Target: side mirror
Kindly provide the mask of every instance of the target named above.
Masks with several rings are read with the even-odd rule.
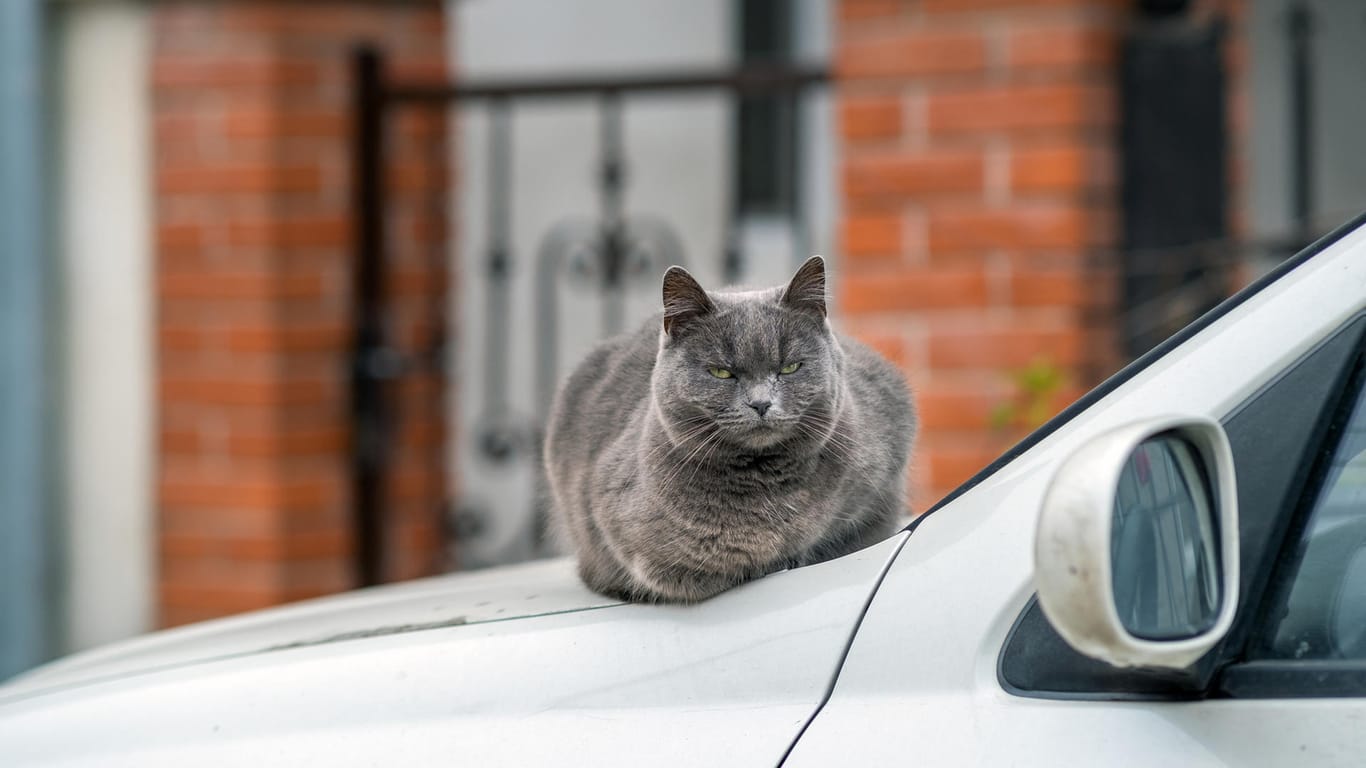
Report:
[[[1148,419],[1095,436],[1062,463],[1046,490],[1035,538],[1035,576],[1039,602],[1053,627],[1076,651],[1119,667],[1145,666],[1181,669],[1187,667],[1222,639],[1232,623],[1238,595],[1238,532],[1234,467],[1228,439],[1218,423],[1200,416]]]

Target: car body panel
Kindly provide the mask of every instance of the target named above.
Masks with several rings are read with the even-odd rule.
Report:
[[[147,669],[181,666],[218,658],[256,654],[271,650],[411,631],[603,607],[620,603],[587,590],[576,577],[571,559],[558,559],[464,574],[456,574],[367,589],[165,631],[81,653],[26,674],[0,690],[0,701],[56,687],[78,684],[93,679],[120,678]]]
[[[1009,630],[1033,593],[1033,537],[1047,482],[1070,452],[1100,432],[1143,418],[1179,414],[1221,418],[1324,338],[1366,308],[1366,228],[1358,228],[1218,319],[949,504],[923,519],[891,568],[870,605],[830,699],[794,749],[787,766],[829,765],[833,759],[883,766],[915,754],[931,765],[998,764],[1159,764],[1166,759],[1182,765],[1334,764],[1345,754],[1366,755],[1366,699],[1168,702],[1078,702],[1014,696],[1001,689],[996,664]]]
[[[108,766],[311,764],[429,765],[470,762],[482,765],[590,764],[625,766],[650,755],[655,763],[701,765],[776,765],[824,697],[876,583],[907,536],[905,532],[866,550],[834,561],[771,575],[694,606],[616,605],[282,648],[150,668],[14,697],[0,711],[0,751],[6,765]],[[276,616],[291,621],[307,616],[307,605]]]

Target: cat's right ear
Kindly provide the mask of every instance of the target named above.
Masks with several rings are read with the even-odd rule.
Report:
[[[683,267],[671,266],[664,275],[662,289],[664,312],[663,327],[666,334],[672,335],[690,321],[714,310],[714,306],[704,289],[700,285]]]

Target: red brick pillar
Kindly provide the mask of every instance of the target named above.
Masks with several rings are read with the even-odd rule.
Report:
[[[842,167],[843,233],[839,306],[849,327],[900,363],[917,391],[923,419],[912,479],[913,506],[918,512],[989,462],[1031,423],[1054,411],[1117,364],[1108,316],[1113,310],[1114,280],[1105,251],[1112,244],[1116,206],[1114,173],[1116,54],[1121,3],[1110,0],[841,0],[837,4],[836,69]]]
[[[170,625],[347,589],[354,583],[350,487],[351,203],[350,51],[355,44],[369,41],[385,51],[398,75],[445,78],[445,32],[441,2],[349,2],[279,3],[198,0],[154,5],[153,89],[157,235],[160,605],[161,624]],[[392,119],[390,230],[395,310],[390,327],[399,343],[416,348],[436,327],[425,300],[445,296],[445,270],[434,250],[444,242],[446,171],[441,115]],[[446,492],[440,455],[444,418],[441,387],[430,374],[405,383],[395,393],[401,415],[388,510],[389,578],[428,574],[438,567],[441,544],[439,506]]]

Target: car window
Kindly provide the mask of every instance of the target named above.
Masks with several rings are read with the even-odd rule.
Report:
[[[1330,454],[1325,454],[1319,471],[1322,481],[1315,495],[1301,538],[1285,567],[1290,577],[1284,580],[1275,593],[1259,657],[1274,659],[1305,659],[1366,660],[1366,391],[1359,385],[1362,376],[1359,372],[1355,402],[1348,401],[1331,433],[1336,443]]]

